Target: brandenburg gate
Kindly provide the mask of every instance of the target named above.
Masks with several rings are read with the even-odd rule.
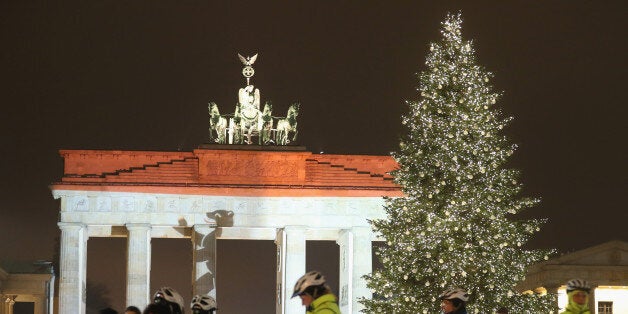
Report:
[[[240,91],[238,108],[233,116],[220,116],[216,104],[209,104],[213,144],[205,144],[190,152],[124,151],[112,150],[60,150],[64,163],[63,177],[51,185],[53,197],[60,200],[61,253],[60,257],[59,314],[85,313],[86,273],[88,239],[94,237],[127,237],[126,286],[126,304],[144,307],[150,302],[151,238],[186,238],[192,240],[193,256],[193,294],[206,294],[214,297],[221,292],[216,285],[216,240],[223,239],[274,240],[277,252],[276,285],[276,313],[304,313],[299,299],[290,299],[294,283],[305,271],[306,240],[333,240],[339,245],[339,304],[343,313],[358,313],[362,307],[357,299],[372,296],[362,276],[372,271],[372,241],[376,239],[367,220],[385,217],[383,196],[402,196],[401,189],[394,184],[389,174],[397,165],[390,156],[379,156],[313,154],[300,146],[284,146],[296,138],[296,110],[276,122],[270,113],[259,110],[259,91],[249,84],[254,58],[241,58],[246,70],[247,86]]]

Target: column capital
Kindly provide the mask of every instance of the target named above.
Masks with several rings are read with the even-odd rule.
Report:
[[[152,225],[148,223],[128,223],[124,226],[126,226],[127,230],[148,230],[152,229]]]
[[[353,226],[351,229],[351,231],[357,234],[371,234],[372,232],[372,228],[369,226]]]
[[[283,229],[283,230],[288,233],[293,232],[303,232],[306,228],[306,226],[298,225],[292,225],[288,226],[284,226]]]
[[[341,229],[338,233],[338,237],[336,240],[336,244],[341,245],[346,245],[352,238],[354,234],[351,229]]]
[[[13,301],[16,299],[17,295],[14,295],[0,294],[0,302],[5,303],[15,302]]]
[[[66,229],[75,229],[86,228],[87,226],[86,224],[77,222],[58,222],[57,224],[59,228],[63,230]]]

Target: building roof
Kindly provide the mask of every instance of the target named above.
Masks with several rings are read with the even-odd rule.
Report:
[[[568,280],[576,278],[587,280],[594,285],[616,285],[625,286],[628,281],[628,242],[622,241],[614,240],[577,251],[565,254],[531,266],[525,279],[518,287],[522,290],[532,290],[538,287],[550,287],[555,288],[565,284]]]

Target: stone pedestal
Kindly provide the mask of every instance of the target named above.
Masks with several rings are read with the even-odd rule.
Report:
[[[151,258],[151,224],[138,224],[132,223],[126,225],[128,232],[127,255],[127,287],[126,304],[136,306],[140,308],[146,307],[150,300],[150,280]]]
[[[85,313],[86,289],[86,272],[87,240],[88,238],[85,225],[78,223],[73,223],[59,222],[58,225],[61,230],[60,266],[59,301],[59,314],[70,314]]]

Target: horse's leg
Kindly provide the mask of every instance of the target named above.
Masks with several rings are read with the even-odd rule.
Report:
[[[293,142],[296,141],[298,133],[298,131],[295,126],[294,131],[294,135],[292,139]]]

